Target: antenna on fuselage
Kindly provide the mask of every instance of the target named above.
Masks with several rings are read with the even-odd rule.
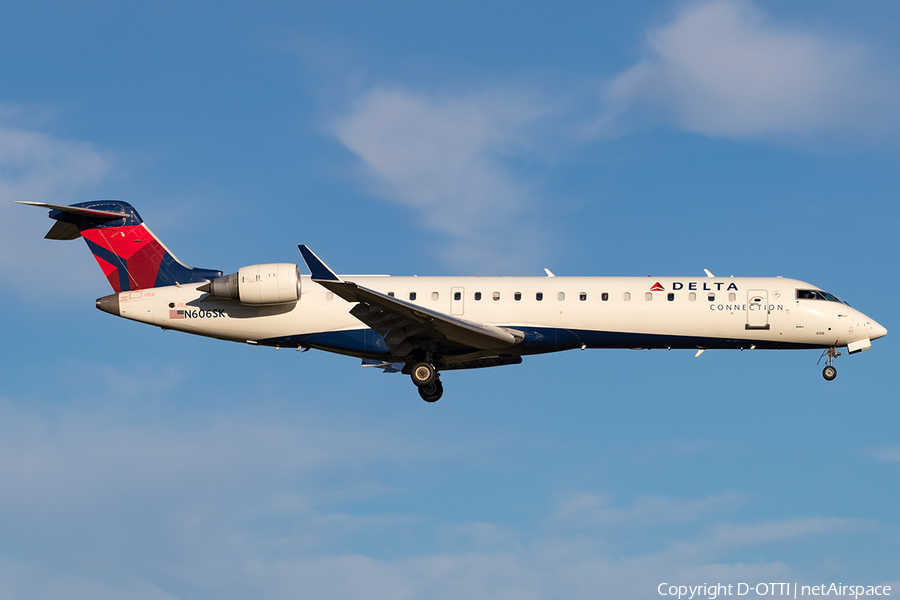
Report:
[[[710,270],[706,269],[703,270],[708,278],[713,278],[715,277],[711,272]]]
[[[544,270],[548,277],[556,277],[549,269],[545,268],[544,269]]]

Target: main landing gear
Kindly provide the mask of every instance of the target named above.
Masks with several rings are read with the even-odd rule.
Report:
[[[440,399],[443,393],[443,388],[437,372],[433,365],[428,362],[420,362],[413,365],[410,375],[413,382],[418,388],[420,396],[427,402],[435,402]]]
[[[443,393],[443,387],[441,382],[437,377],[433,382],[427,386],[419,387],[419,393],[421,398],[427,402],[431,403],[435,402],[441,398]]]
[[[834,380],[837,375],[837,370],[833,365],[834,358],[841,355],[834,346],[825,350],[819,360],[820,362],[822,357],[826,357],[826,365],[824,368],[822,373],[825,380],[830,381]]]

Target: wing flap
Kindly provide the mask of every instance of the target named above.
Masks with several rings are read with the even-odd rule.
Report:
[[[308,247],[302,245],[298,247],[312,274],[312,280],[349,302],[358,303],[349,313],[383,336],[392,352],[402,356],[431,342],[445,342],[456,346],[481,350],[497,350],[512,347],[524,338],[524,334],[516,330],[467,320],[389,296],[340,278],[323,263]]]
[[[399,341],[397,334],[401,331],[403,340],[413,340],[425,337],[453,342],[478,349],[493,349],[510,347],[524,339],[524,334],[511,329],[469,321],[392,297],[348,281],[313,280],[346,300],[359,303],[350,313],[382,335],[392,335]],[[386,338],[390,348],[392,343]]]

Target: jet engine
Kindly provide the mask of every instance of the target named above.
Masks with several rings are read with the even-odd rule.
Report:
[[[198,288],[199,291],[208,293],[214,297],[235,299],[246,305],[268,305],[289,303],[299,301],[301,292],[300,271],[299,265],[287,263],[275,263],[244,266],[237,272],[217,278]]]

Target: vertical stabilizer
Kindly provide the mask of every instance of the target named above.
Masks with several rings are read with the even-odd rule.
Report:
[[[69,240],[83,237],[105,275],[116,292],[136,290],[179,284],[204,282],[223,275],[221,271],[188,267],[179,261],[147,227],[135,209],[128,203],[116,200],[98,200],[66,206],[29,202],[20,202],[50,209],[49,217],[57,221],[45,237],[49,239]]]

